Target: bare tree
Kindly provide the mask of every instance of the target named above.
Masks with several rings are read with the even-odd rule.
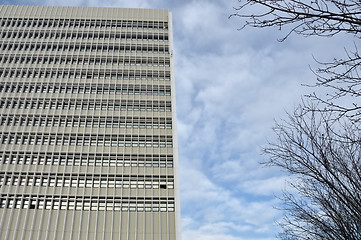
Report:
[[[240,5],[230,17],[239,17],[242,22],[241,29],[248,27],[264,28],[271,27],[277,27],[281,30],[286,30],[286,36],[279,41],[285,41],[292,33],[304,36],[331,37],[337,34],[344,34],[353,36],[354,50],[345,49],[345,58],[335,58],[328,62],[318,62],[320,67],[314,71],[317,79],[313,85],[314,89],[293,113],[289,113],[287,119],[277,122],[274,128],[277,138],[263,150],[270,157],[266,165],[279,167],[291,175],[293,180],[290,184],[296,192],[285,192],[282,198],[284,202],[285,217],[280,223],[283,230],[278,237],[285,240],[328,239],[361,240],[361,129],[360,125],[361,117],[361,56],[358,52],[358,46],[361,36],[361,0],[308,0],[304,1],[292,0],[239,0]],[[326,90],[327,94],[322,94]]]
[[[339,33],[344,32],[352,34],[357,38],[361,38],[361,2],[358,0],[307,0],[303,1],[297,0],[239,0],[240,6],[235,8],[237,12],[231,15],[231,17],[236,16],[245,20],[241,28],[248,26],[263,28],[274,26],[281,28],[286,27],[290,29],[288,34],[282,40],[286,39],[292,32],[306,36],[333,36]]]
[[[284,202],[285,218],[280,222],[283,232],[279,235],[281,239],[328,239],[361,240],[361,140],[361,134],[350,122],[338,123],[336,127],[331,113],[321,113],[317,111],[309,111],[304,109],[304,104],[289,116],[288,120],[277,123],[274,129],[278,139],[270,144],[264,150],[271,158],[264,164],[281,167],[293,176],[291,186],[298,194],[285,192],[282,198]],[[315,107],[309,106],[310,109]]]
[[[309,98],[320,103],[321,108],[317,109],[320,111],[334,113],[334,119],[338,119],[345,117],[351,120],[355,123],[359,122],[361,119],[361,107],[360,103],[361,91],[361,78],[360,74],[361,66],[361,57],[359,54],[356,45],[354,51],[349,51],[345,49],[346,57],[343,59],[334,59],[330,62],[318,62],[321,66],[313,72],[318,77],[314,87],[326,89],[328,90],[326,96],[321,96],[315,92],[306,96]]]
[[[280,41],[286,40],[289,35],[293,33],[308,37],[310,36],[329,37],[342,33],[353,36],[355,41],[359,41],[361,37],[361,0],[355,0],[283,0],[239,0],[240,6],[235,8],[236,12],[229,17],[239,17],[242,21],[240,29],[247,27],[265,28],[270,27],[276,27],[287,32],[285,36]],[[361,78],[360,74],[361,58],[355,42],[355,47],[352,51],[345,49],[346,57],[341,59],[334,59],[329,62],[319,62],[320,67],[314,71],[317,77],[316,87],[322,87],[330,90],[328,96],[320,96],[316,93],[312,93],[308,97],[321,103],[320,111],[331,111],[337,113],[335,117],[347,116],[353,118],[354,121],[359,121],[361,113],[361,105],[355,100],[349,105],[343,105],[339,102],[345,102],[341,99],[351,96],[358,100],[361,90]]]

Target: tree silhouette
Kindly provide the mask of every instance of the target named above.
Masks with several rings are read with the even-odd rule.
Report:
[[[264,165],[279,167],[290,174],[292,181],[290,185],[295,191],[284,192],[282,209],[285,210],[285,218],[279,222],[282,228],[279,238],[286,240],[310,239],[361,240],[361,130],[360,126],[361,114],[361,78],[360,74],[361,66],[361,58],[358,52],[358,46],[361,36],[361,0],[314,0],[310,1],[280,0],[240,0],[240,5],[235,8],[235,13],[229,17],[240,17],[241,25],[240,29],[247,27],[263,28],[274,27],[285,30],[287,34],[279,41],[285,41],[292,33],[303,36],[330,37],[340,34],[352,35],[354,43],[354,50],[345,49],[345,58],[335,58],[328,62],[318,62],[319,68],[313,71],[316,77],[314,92],[308,95],[295,111],[288,114],[287,119],[278,121],[274,128],[277,138],[265,147],[264,151],[270,158]]]

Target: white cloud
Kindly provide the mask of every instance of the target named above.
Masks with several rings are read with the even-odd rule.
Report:
[[[280,194],[282,190],[284,190],[286,186],[286,182],[288,178],[289,177],[281,176],[275,176],[277,177],[272,177],[264,179],[247,180],[241,183],[239,187],[244,191],[255,195],[267,195],[271,196],[276,194]]]
[[[269,238],[257,237],[257,238],[250,236],[246,237],[242,237],[242,232],[246,232],[252,230],[251,226],[246,225],[242,226],[237,226],[231,223],[227,222],[216,222],[207,224],[207,223],[199,227],[199,223],[190,218],[182,218],[182,226],[184,226],[183,239],[202,240],[220,240],[218,239],[227,240],[250,240],[254,239],[261,240],[270,240],[274,238]],[[228,233],[230,232],[237,232],[236,236]]]
[[[182,192],[181,196],[183,210],[188,213],[183,218],[183,223],[182,227],[186,234],[197,234],[201,232],[207,232],[213,236],[217,236],[220,234],[228,235],[226,233],[233,232],[228,236],[231,240],[234,235],[244,236],[248,235],[252,232],[257,232],[261,235],[268,234],[273,231],[274,227],[271,221],[278,217],[278,213],[272,206],[276,204],[276,200],[270,200],[258,201],[260,200],[248,201],[243,197],[237,196],[228,188],[217,184],[201,172],[194,169],[188,166],[187,171],[183,171],[181,176],[182,184]],[[208,234],[206,237],[205,240],[209,238]],[[236,239],[243,239],[241,238],[233,238]]]

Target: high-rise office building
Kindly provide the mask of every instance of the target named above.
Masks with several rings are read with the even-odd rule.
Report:
[[[67,7],[0,6],[0,239],[106,239],[135,240],[180,240],[178,183],[177,176],[177,147],[175,131],[175,107],[171,13],[166,10]]]

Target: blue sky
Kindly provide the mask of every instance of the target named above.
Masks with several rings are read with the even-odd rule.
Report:
[[[285,116],[285,110],[292,110],[301,99],[301,95],[316,90],[300,86],[314,82],[315,78],[309,69],[309,64],[314,65],[312,54],[321,60],[331,60],[330,48],[334,57],[343,53],[344,38],[340,36],[329,39],[305,38],[293,35],[283,43],[276,41],[287,34],[276,29],[245,29],[237,32],[240,25],[238,18],[227,19],[239,2],[235,0],[185,0],[181,1],[161,0],[98,0],[29,0],[25,1],[9,0],[0,0],[0,4],[71,6],[90,6],[170,9],[173,15],[178,128],[183,240],[273,240],[278,229],[274,222],[283,214],[274,208],[280,202],[274,197],[284,189],[287,177],[277,169],[264,168],[259,163],[267,157],[261,154],[260,147],[274,137],[271,130],[274,120]]]

